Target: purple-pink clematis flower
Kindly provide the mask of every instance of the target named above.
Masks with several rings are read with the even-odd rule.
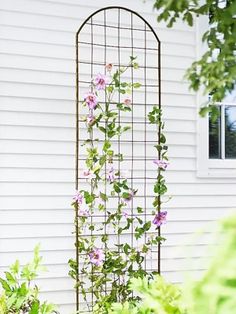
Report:
[[[91,126],[95,121],[96,120],[95,117],[91,112],[87,117],[86,122],[87,120],[88,125],[90,125]]]
[[[90,110],[91,109],[95,109],[96,107],[98,102],[96,94],[92,92],[90,92],[86,94],[85,93],[84,100],[88,106]]]
[[[105,90],[106,86],[109,85],[110,81],[110,80],[106,75],[99,73],[98,73],[94,79],[93,82],[96,87],[97,90]]]
[[[113,67],[112,63],[108,63],[108,65],[107,63],[105,67],[108,72],[111,72]]]
[[[169,163],[163,160],[156,159],[153,161],[160,169],[165,170],[166,170],[167,166],[168,168]]]
[[[97,177],[96,176],[91,170],[87,169],[88,170],[84,170],[82,174],[83,178],[89,179],[93,179]]]
[[[79,208],[78,216],[81,217],[88,217],[89,215],[89,211],[90,210],[81,208],[80,210]]]
[[[124,211],[123,210],[122,215],[124,218],[128,218],[129,215],[128,212]]]
[[[167,211],[162,211],[164,212],[160,212],[156,214],[153,220],[153,224],[154,224],[158,227],[162,226],[161,225],[166,223],[166,221]]]
[[[109,170],[108,168],[107,180],[111,183],[113,183],[114,182],[116,178],[115,171],[113,166],[110,166]]]
[[[89,254],[90,262],[95,265],[97,266],[101,266],[103,263],[105,259],[105,256],[103,250],[98,248],[94,248]]]
[[[83,195],[78,191],[76,191],[76,193],[73,197],[73,199],[76,203],[81,204],[82,204],[83,200]]]
[[[131,104],[132,103],[130,98],[128,97],[126,97],[123,102],[125,105],[130,106]]]

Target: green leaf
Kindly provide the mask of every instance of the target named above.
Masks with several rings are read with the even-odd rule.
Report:
[[[106,140],[105,139],[103,146],[103,151],[106,152],[111,146],[111,145],[110,141]]]
[[[109,130],[107,134],[109,138],[111,138],[115,136],[116,135],[116,131],[112,130]]]
[[[141,238],[141,237],[144,233],[144,232],[143,228],[136,227],[135,230],[135,238],[137,239]]]
[[[203,117],[205,117],[211,110],[211,108],[209,107],[202,107],[201,109],[200,107],[199,114]]]
[[[84,191],[84,196],[86,203],[86,204],[90,204],[93,203],[94,199],[95,199],[95,195],[93,194],[88,193],[90,192]]]
[[[11,285],[16,283],[16,278],[9,272],[5,272],[5,274],[6,278]]]
[[[108,198],[106,194],[101,192],[100,193],[100,198],[104,201],[108,201]]]
[[[186,19],[189,25],[189,26],[193,26],[193,17],[191,13],[189,12],[187,12],[186,15]]]
[[[144,208],[138,207],[137,208],[138,213],[143,213],[144,212],[143,209]]]
[[[140,225],[141,224],[142,225],[143,224],[143,220],[141,218],[137,217],[136,218]]]
[[[162,144],[166,143],[166,139],[164,134],[162,134],[164,133],[160,134],[160,141]]]
[[[138,56],[130,56],[130,60],[133,61],[138,58],[136,57]]]
[[[104,155],[102,156],[101,156],[99,160],[99,164],[101,167],[105,164],[106,160],[106,156]]]
[[[124,228],[120,227],[118,229],[118,235],[120,235],[122,233],[123,229]]]
[[[10,267],[11,272],[16,275],[19,273],[20,268],[20,264],[18,260],[16,260],[14,264],[11,266]]]
[[[124,89],[119,89],[118,91],[122,94],[126,94],[126,90]]]
[[[106,87],[106,90],[110,93],[112,93],[114,91],[114,87],[111,85],[110,85]]]
[[[147,221],[149,222],[146,222],[143,226],[144,231],[149,231],[149,230],[151,227],[151,221]]]
[[[125,243],[124,247],[123,245],[124,252],[127,256],[128,255],[131,248],[129,244]]]
[[[137,83],[133,83],[133,87],[136,88],[140,88],[142,86],[141,83],[135,82]]]
[[[106,234],[102,235],[101,240],[103,243],[107,242],[108,238],[108,236],[109,235]]]
[[[56,306],[55,305],[50,303],[44,302],[40,307],[40,314],[47,314],[56,313],[55,310],[56,310]]]
[[[5,280],[1,278],[0,277],[0,282],[2,286],[2,287],[6,292],[10,292],[11,290],[10,286],[9,285],[6,280]]]
[[[104,127],[100,126],[97,128],[104,133],[106,133],[106,129]]]
[[[114,182],[113,187],[116,193],[120,193],[121,191],[121,190],[117,183],[115,183]]]
[[[123,127],[122,133],[123,132],[125,132],[131,129],[131,127],[130,126],[127,126]]]
[[[25,296],[17,296],[17,299],[15,303],[15,308],[18,310],[21,308],[25,301]]]
[[[126,192],[123,192],[122,194],[122,198],[127,199],[130,197],[130,193]]]
[[[34,301],[33,303],[30,311],[29,314],[39,314],[39,301]]]

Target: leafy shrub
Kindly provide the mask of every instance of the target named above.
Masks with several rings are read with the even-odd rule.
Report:
[[[132,284],[130,288],[139,293],[141,301],[134,303],[125,302],[124,304],[118,303],[113,304],[110,314],[200,314],[231,314],[236,313],[236,223],[236,214],[222,221],[221,235],[218,244],[217,252],[208,269],[199,281],[195,281],[185,286],[183,293],[176,285],[168,283],[160,276],[156,276],[154,281],[150,282],[146,279],[133,279]]]
[[[177,285],[172,284],[165,281],[163,277],[157,275],[153,281],[149,282],[147,278],[141,279],[142,278],[133,279],[130,288],[137,292],[141,298],[142,301],[136,303],[132,303],[126,302],[124,304],[118,303],[113,304],[110,314],[170,314],[183,314],[187,313],[185,308],[184,308],[182,299],[181,292]]]
[[[216,314],[231,314],[236,313],[236,215],[233,215],[223,221],[221,225],[221,233],[222,235],[218,244],[218,248],[215,256],[211,263],[210,267],[201,279],[201,280],[193,284],[190,296],[189,312],[192,314],[203,314],[207,313]]]
[[[32,285],[32,281],[38,276],[38,272],[45,269],[41,265],[42,257],[39,256],[39,245],[34,250],[34,257],[32,261],[24,266],[21,267],[18,259],[11,267],[10,265],[10,270],[5,272],[5,279],[0,278],[0,282],[2,286],[3,290],[2,294],[0,296],[0,314],[48,314],[57,313],[54,305],[46,302],[41,302],[38,297],[39,291],[38,287],[36,285]]]

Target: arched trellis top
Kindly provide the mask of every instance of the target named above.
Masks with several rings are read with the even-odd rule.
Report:
[[[160,42],[160,40],[157,35],[155,31],[148,21],[145,19],[138,13],[128,8],[123,7],[119,6],[109,6],[107,7],[106,7],[99,9],[91,14],[81,25],[78,30],[76,34],[76,39],[77,39],[80,32],[89,20],[94,16],[101,12],[106,10],[115,9],[124,10],[129,12],[135,15],[141,19],[149,28],[152,32],[159,44]],[[77,40],[76,41],[77,43]]]
[[[129,12],[130,14],[134,15],[144,22],[145,26],[147,26],[156,40],[158,44],[158,77],[159,91],[158,93],[159,97],[158,102],[158,106],[161,107],[161,42],[154,29],[147,20],[143,18],[140,14],[128,8],[120,6],[109,6],[97,10],[90,15],[85,20],[81,25],[76,33],[76,102],[78,105],[79,99],[79,95],[78,80],[79,70],[78,66],[79,62],[79,36],[83,29],[90,20],[97,15],[102,12],[105,12],[111,10],[116,10]]]
[[[129,214],[132,219],[130,232],[124,236],[110,231],[106,224],[102,225],[103,230],[98,233],[94,234],[93,229],[85,230],[83,236],[79,231],[78,222],[79,218],[78,207],[75,208],[76,262],[76,283],[83,281],[83,272],[81,268],[81,259],[85,258],[79,253],[78,244],[80,236],[87,237],[109,235],[113,244],[115,240],[119,244],[125,241],[133,248],[140,245],[135,236],[135,217],[138,208],[143,207],[142,218],[144,222],[152,221],[153,209],[153,187],[157,179],[150,171],[153,166],[153,158],[161,159],[160,154],[153,146],[161,143],[160,136],[161,130],[152,129],[153,126],[149,124],[148,113],[155,105],[161,109],[161,43],[152,26],[138,13],[130,9],[118,6],[110,6],[96,11],[83,22],[76,34],[76,179],[76,190],[83,190],[88,183],[80,174],[82,169],[86,168],[86,150],[84,146],[86,139],[83,116],[88,115],[87,108],[82,106],[83,96],[88,90],[92,91],[93,87],[91,83],[97,73],[107,74],[107,64],[112,63],[115,69],[120,69],[126,66],[131,58],[137,58],[138,67],[134,70],[133,64],[128,66],[124,75],[126,81],[130,82],[130,96],[132,103],[132,109],[129,116],[119,110],[116,122],[119,126],[125,124],[130,126],[130,131],[126,132],[125,137],[119,136],[110,139],[111,143],[115,148],[119,156],[125,153],[126,157],[112,159],[113,166],[119,171],[128,170],[127,183],[132,191],[138,191],[137,195],[134,200],[130,203]],[[150,251],[151,257],[145,256],[143,262],[143,269],[148,272],[156,271],[160,273],[161,245],[159,241]],[[93,283],[91,283],[89,300],[90,310],[82,311],[83,296],[77,285],[76,294],[77,311],[88,314],[96,303],[96,295],[94,290]],[[96,219],[107,219],[107,212],[115,209],[120,200],[120,195],[110,195],[112,199],[110,206],[108,200],[105,206],[104,217],[91,215],[89,224],[93,225],[97,223]],[[101,133],[95,127],[90,141],[99,136],[97,144],[99,150],[106,139],[106,132]],[[118,89],[118,93],[115,97],[113,104],[121,104],[124,100],[123,89]],[[106,179],[106,165],[111,163],[110,159],[105,166],[105,178],[103,182],[103,187],[107,193],[110,187]],[[101,107],[107,103],[106,92],[99,94]],[[105,295],[109,294],[109,290],[105,284],[104,291]],[[145,232],[145,242],[151,233]],[[132,87],[140,83],[141,88],[136,89]],[[160,226],[156,232],[161,239]],[[116,275],[111,279],[120,281],[120,279],[114,279]],[[156,210],[160,212],[160,207]],[[110,243],[105,243],[109,247]]]

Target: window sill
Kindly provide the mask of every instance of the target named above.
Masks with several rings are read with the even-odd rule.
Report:
[[[197,176],[197,177],[202,178],[236,178],[236,160],[222,160],[212,159],[210,160],[208,159],[204,167],[198,167]]]
[[[219,169],[230,169],[236,171],[236,159],[210,159],[208,162],[209,169],[210,168]]]

